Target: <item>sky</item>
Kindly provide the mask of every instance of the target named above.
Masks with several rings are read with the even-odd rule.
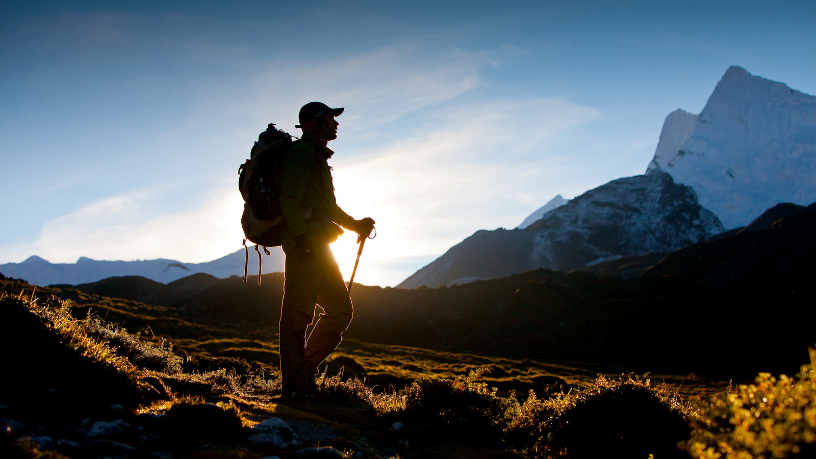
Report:
[[[2,2],[0,15],[0,262],[20,262],[35,254],[51,262],[73,263],[81,256],[102,260],[171,259],[187,262],[211,261],[240,249],[242,200],[237,189],[237,169],[269,122],[297,136],[297,112],[304,103],[315,100],[344,109],[331,161],[338,204],[355,218],[372,217],[377,221],[377,238],[367,243],[355,281],[370,285],[394,286],[479,229],[514,228],[558,193],[569,199],[614,179],[643,173],[654,154],[664,118],[678,107],[697,114],[728,67],[734,65],[809,94],[816,94],[816,3],[811,1],[512,1],[315,1],[307,2],[272,1]],[[353,234],[346,234],[332,247],[347,279],[357,253]]]

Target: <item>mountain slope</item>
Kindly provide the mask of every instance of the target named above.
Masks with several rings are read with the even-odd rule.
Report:
[[[62,288],[73,288],[86,293],[130,300],[152,305],[158,305],[169,306],[200,293],[218,282],[218,278],[204,273],[196,273],[165,285],[140,276],[124,276],[107,278],[93,283],[79,284],[75,286],[68,284],[53,284],[52,286]]]
[[[566,204],[569,200],[564,199],[560,194],[558,194],[543,206],[535,211],[527,217],[524,220],[518,227],[520,229],[524,229],[533,223],[541,219],[547,213],[554,209]]]
[[[647,175],[618,179],[588,192],[549,212],[540,220],[523,230],[480,231],[451,249],[442,256],[401,283],[398,288],[436,287],[467,279],[500,277],[536,268],[570,271],[606,260],[649,252],[669,252],[722,232],[722,226],[714,215],[697,204],[694,194],[689,187],[675,184],[668,174],[655,170]]]

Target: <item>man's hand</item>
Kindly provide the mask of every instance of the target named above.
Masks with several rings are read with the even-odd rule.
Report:
[[[357,233],[358,233],[357,243],[359,244],[360,242],[369,236],[374,228],[375,221],[369,217],[363,219],[355,221],[355,227],[351,229]]]
[[[295,250],[299,261],[311,261],[315,259],[314,249],[310,239],[306,233],[303,233],[294,238],[296,243]]]

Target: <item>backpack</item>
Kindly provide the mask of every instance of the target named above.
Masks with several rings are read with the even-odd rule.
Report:
[[[279,204],[281,165],[283,155],[294,142],[290,134],[276,129],[274,124],[269,124],[267,130],[261,133],[251,149],[250,157],[239,168],[239,190],[245,203],[241,221],[245,237],[243,244],[245,248],[245,264],[244,283],[247,279],[248,251],[246,243],[247,239],[254,244],[259,257],[259,272],[258,283],[261,284],[262,257],[259,250],[260,245],[266,254],[271,255],[267,248],[281,245],[281,230],[287,227]]]

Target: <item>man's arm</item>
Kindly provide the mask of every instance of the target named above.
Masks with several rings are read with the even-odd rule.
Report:
[[[333,216],[332,221],[347,229],[354,231],[356,220],[349,215],[338,206],[335,206],[335,211]]]

